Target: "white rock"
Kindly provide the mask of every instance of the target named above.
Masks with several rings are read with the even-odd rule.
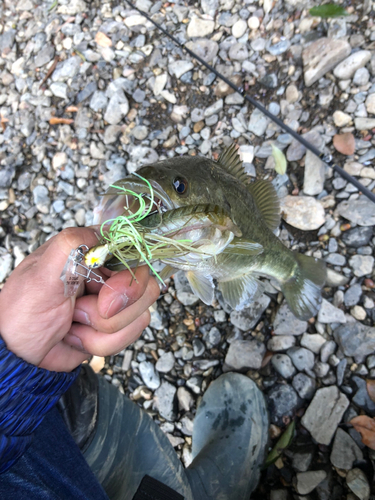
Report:
[[[360,68],[364,67],[371,58],[371,52],[367,50],[361,50],[352,54],[341,62],[336,66],[333,72],[336,77],[342,80],[346,80],[352,78],[355,72]]]
[[[248,25],[250,29],[255,30],[259,28],[260,24],[259,18],[255,16],[251,16],[248,20]]]
[[[245,163],[252,163],[254,156],[254,146],[248,145],[241,145],[239,149],[239,152],[241,160]]]
[[[266,348],[264,344],[255,340],[234,340],[230,345],[225,360],[225,364],[231,369],[235,370],[260,369]]]
[[[357,117],[359,118],[355,118],[354,122],[355,124],[355,128],[358,130],[370,130],[374,128],[375,128],[375,118],[367,118]]]
[[[214,21],[202,19],[195,17],[190,22],[187,29],[187,33],[188,37],[192,38],[197,37],[204,37],[209,35],[213,32],[215,24]]]
[[[302,424],[311,434],[314,439],[320,444],[329,445],[338,425],[341,421],[343,414],[349,405],[349,401],[345,395],[339,391],[335,385],[318,390],[302,418]]]
[[[302,54],[304,66],[304,76],[306,86],[310,86],[331,70],[341,61],[351,53],[351,47],[349,43],[343,40],[337,40],[326,38],[321,38],[314,42],[305,49]]]
[[[156,363],[155,367],[158,372],[167,373],[172,370],[174,366],[175,360],[174,356],[172,352],[167,352],[169,353],[164,353],[158,360]]]
[[[0,283],[3,283],[7,277],[8,277],[12,270],[13,259],[11,254],[7,252],[6,248],[0,247]]]
[[[52,159],[52,166],[54,170],[57,170],[65,165],[67,165],[66,164],[68,160],[67,154],[64,152],[56,152]]]
[[[62,99],[67,99],[67,92],[68,88],[67,84],[66,84],[62,82],[54,82],[50,85],[50,89],[53,94],[57,97],[64,98]]]
[[[296,478],[297,478],[296,487],[297,492],[301,495],[306,495],[314,490],[327,476],[327,472],[323,470],[319,470],[315,471],[311,471],[301,472],[297,473]]]
[[[338,110],[333,113],[333,118],[335,125],[339,127],[343,127],[347,125],[351,122],[352,119],[350,115],[339,110]]]
[[[239,19],[232,27],[232,34],[235,38],[239,38],[243,36],[245,33],[247,29],[247,25],[245,20],[241,19]]]
[[[124,19],[124,22],[127,27],[131,28],[135,26],[144,25],[146,24],[147,20],[144,16],[138,14],[134,14],[134,15],[129,16]]]
[[[326,340],[322,335],[318,334],[312,334],[304,333],[301,339],[301,340],[300,344],[311,351],[316,354],[319,354],[320,350],[322,346],[326,341]]]
[[[375,93],[373,93],[368,95],[365,103],[367,112],[371,114],[375,114]]]
[[[318,321],[325,324],[336,323],[346,323],[346,319],[344,311],[334,306],[329,302],[323,298],[321,307],[318,314]]]
[[[308,195],[312,196],[320,194],[324,190],[325,174],[325,164],[310,151],[308,150],[306,154],[305,160],[304,179],[303,192]]]
[[[366,320],[365,319],[367,314],[364,308],[358,305],[355,305],[350,311],[351,315],[356,319],[360,321]]]
[[[193,63],[191,61],[183,60],[179,60],[169,64],[168,69],[170,74],[176,76],[176,78],[179,78],[194,67]]]
[[[291,196],[289,195],[280,200],[281,210],[282,216],[285,221],[292,226],[302,230],[314,230],[320,228],[325,222],[325,214],[323,206],[321,202],[312,197],[304,196]]]
[[[298,89],[295,85],[291,84],[286,89],[286,100],[291,104],[292,104],[298,101],[299,97],[299,93]]]
[[[360,255],[358,254],[351,257],[349,261],[350,266],[353,268],[354,275],[358,277],[362,277],[371,274],[372,270],[374,266],[374,258],[370,255]]]
[[[296,341],[295,337],[290,335],[282,335],[278,336],[275,336],[270,339],[267,344],[267,348],[271,351],[274,352],[278,352],[286,350],[294,346],[294,345]]]
[[[156,76],[154,84],[153,91],[155,96],[159,95],[163,90],[167,82],[168,77],[166,73],[163,73],[163,74]]]

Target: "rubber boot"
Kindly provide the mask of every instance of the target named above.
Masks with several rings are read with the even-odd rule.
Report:
[[[147,413],[126,397],[114,386],[108,383],[104,378],[98,376],[99,392],[98,411],[95,434],[90,444],[83,454],[86,460],[111,500],[132,500],[142,480],[146,474],[166,485],[182,495],[187,500],[194,499],[182,464],[167,437]]]
[[[251,493],[255,488],[259,480],[260,470],[263,461],[268,438],[268,417],[263,395],[254,382],[246,376],[236,373],[227,373],[215,380],[208,388],[197,411],[194,422],[192,442],[193,461],[186,471],[195,500],[249,500]]]

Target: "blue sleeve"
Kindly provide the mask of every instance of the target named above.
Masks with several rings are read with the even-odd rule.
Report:
[[[0,336],[0,473],[6,471],[18,460],[27,449],[31,443],[34,431],[39,426],[47,412],[52,408],[73,383],[79,374],[80,366],[70,373],[60,372],[54,372],[39,368],[26,362],[8,350],[4,341]]]

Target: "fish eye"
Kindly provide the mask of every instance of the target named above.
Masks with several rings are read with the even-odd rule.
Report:
[[[183,194],[186,192],[188,185],[187,181],[184,179],[178,177],[173,181],[173,185],[175,189],[178,194]]]

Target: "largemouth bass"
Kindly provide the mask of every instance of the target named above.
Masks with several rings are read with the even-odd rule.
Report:
[[[136,174],[148,180],[153,187],[156,207],[161,214],[183,207],[194,207],[206,204],[221,208],[230,218],[238,232],[219,254],[211,258],[191,260],[161,259],[168,267],[166,273],[170,274],[177,269],[184,270],[195,294],[207,304],[211,304],[214,297],[214,279],[225,300],[233,309],[240,310],[250,304],[261,290],[260,276],[275,278],[279,283],[282,291],[294,315],[301,319],[309,319],[318,312],[321,302],[321,290],[324,285],[326,273],[325,262],[288,250],[274,234],[280,223],[279,201],[272,183],[263,180],[251,182],[243,167],[235,147],[231,146],[222,153],[217,162],[203,157],[181,157],[169,159],[139,169]],[[95,213],[94,223],[99,224],[124,212],[124,198],[115,187],[109,189]],[[147,192],[145,185],[137,175],[130,175],[114,184],[139,193]],[[106,263],[108,268],[117,270],[122,267],[115,258]],[[194,226],[189,234],[194,235]]]

